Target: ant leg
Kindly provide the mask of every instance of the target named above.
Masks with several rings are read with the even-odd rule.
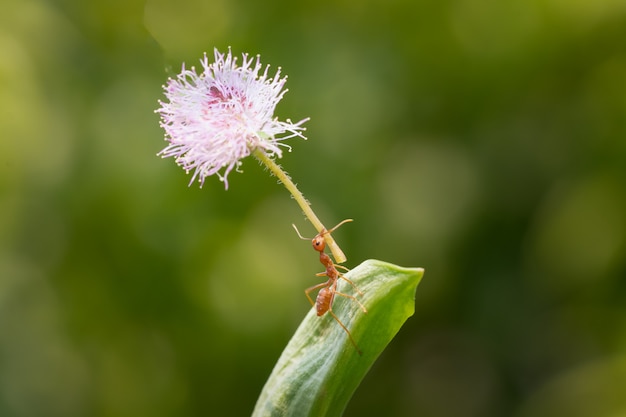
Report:
[[[364,313],[367,313],[367,310],[359,300],[355,297],[354,296],[343,293],[336,291],[335,294],[343,297],[351,299],[356,302]]]
[[[350,270],[350,269],[338,264],[334,264],[335,269],[336,268],[339,268],[347,272],[351,271]]]
[[[339,319],[334,313],[331,307],[328,312],[332,315],[332,316],[348,335],[351,342],[357,351],[359,355],[362,355],[362,352],[357,345],[350,332],[347,328]]]
[[[355,290],[359,295],[363,295],[363,294],[359,289],[350,279],[346,278],[343,274],[339,273],[338,272],[338,276],[349,283]]]

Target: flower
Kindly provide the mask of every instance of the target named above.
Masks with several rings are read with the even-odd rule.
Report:
[[[276,106],[286,92],[284,87],[287,77],[280,77],[280,67],[272,78],[268,76],[269,65],[262,71],[259,55],[254,59],[243,53],[241,66],[237,66],[237,58],[233,57],[229,48],[227,55],[214,50],[215,62],[209,63],[206,53],[201,61],[204,72],[197,74],[193,66],[189,71],[183,63],[181,72],[163,86],[168,102],[158,101],[161,107],[155,111],[161,115],[160,125],[165,131],[165,139],[170,144],[157,155],[164,157],[175,157],[176,163],[188,173],[193,170],[190,186],[197,178],[201,187],[206,177],[216,174],[228,189],[227,175],[234,169],[238,171],[243,159],[258,149],[269,156],[282,157],[281,146],[289,148],[282,140],[297,136],[307,139],[301,134],[305,129],[302,125],[308,118],[293,124],[289,119],[280,122],[273,115]]]

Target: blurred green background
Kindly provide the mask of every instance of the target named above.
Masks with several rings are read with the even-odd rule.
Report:
[[[281,161],[328,227],[347,217],[356,219],[335,234],[353,267],[369,257],[427,270],[416,297],[416,312],[366,377],[346,411],[346,416],[617,416],[626,414],[626,135],[626,3],[622,0],[267,1],[3,0],[0,16],[0,416],[248,416],[283,347],[310,306],[302,290],[318,282],[321,266],[309,244],[296,238],[291,222],[309,237],[315,233],[287,192],[252,159],[244,161],[244,174],[231,174],[229,191],[214,177],[201,190],[171,161],[155,156],[165,145],[155,112],[163,83],[185,63],[196,66],[203,53],[232,46],[233,53],[261,54],[263,63],[284,68],[290,90],[276,112],[281,119],[310,117],[306,141],[291,139],[292,150]]]

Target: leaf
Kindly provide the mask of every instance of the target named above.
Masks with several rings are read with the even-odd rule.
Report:
[[[349,283],[340,279],[338,291],[356,297],[364,305],[368,312],[364,313],[355,301],[345,297],[335,296],[333,311],[350,331],[362,354],[360,355],[346,333],[329,313],[318,318],[313,308],[309,312],[286,347],[274,368],[258,399],[252,417],[283,416],[340,416],[357,387],[376,359],[399,330],[403,323],[414,313],[415,291],[423,275],[423,268],[404,268],[377,260],[368,260],[344,275],[359,288],[363,295],[359,295]]]

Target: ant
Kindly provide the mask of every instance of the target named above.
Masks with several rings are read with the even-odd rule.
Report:
[[[357,302],[364,313],[368,313],[366,309],[356,297],[337,291],[338,278],[345,279],[356,291],[360,295],[364,295],[353,282],[337,270],[338,267],[348,272],[348,269],[340,265],[334,263],[330,256],[324,252],[326,245],[324,236],[331,233],[345,223],[354,221],[347,218],[329,230],[323,229],[311,240],[313,249],[319,252],[320,262],[325,266],[326,270],[315,275],[328,277],[327,281],[313,286],[305,290],[305,294],[312,306],[315,306],[318,317],[324,315],[327,311],[334,318],[347,334],[359,354],[362,355],[361,351],[358,347],[351,334],[347,328],[333,312],[332,307],[335,295],[342,296],[353,300]],[[311,292],[320,289],[318,294],[314,303],[310,295]],[[296,226],[292,225],[301,239],[308,240],[308,238],[302,237]]]

